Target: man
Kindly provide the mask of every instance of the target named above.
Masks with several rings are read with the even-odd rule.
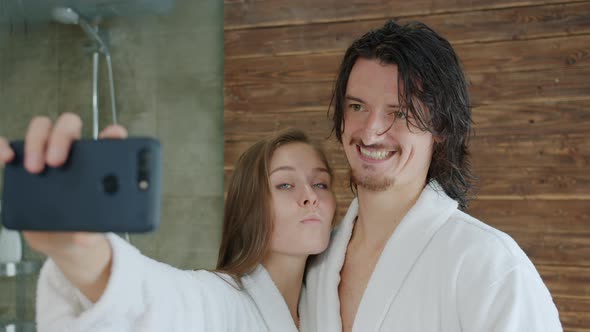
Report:
[[[464,213],[472,184],[467,145],[472,123],[467,83],[456,55],[449,42],[420,22],[401,26],[390,20],[382,29],[369,32],[351,45],[346,52],[340,68],[333,96],[333,129],[342,145],[351,168],[351,181],[357,195],[342,222],[335,231],[329,249],[311,265],[307,275],[307,289],[301,305],[302,322],[310,323],[302,328],[319,331],[562,331],[558,313],[549,293],[532,263],[511,238]]]

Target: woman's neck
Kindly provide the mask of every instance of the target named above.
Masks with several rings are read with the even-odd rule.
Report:
[[[275,253],[270,253],[263,261],[263,265],[270,275],[277,288],[283,297],[294,321],[297,326],[299,326],[298,307],[307,257],[307,255],[303,256],[294,256]]]

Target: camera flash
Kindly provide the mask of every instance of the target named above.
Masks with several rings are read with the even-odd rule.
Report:
[[[143,180],[139,181],[139,188],[142,190],[147,190],[149,186],[149,184],[147,180]]]

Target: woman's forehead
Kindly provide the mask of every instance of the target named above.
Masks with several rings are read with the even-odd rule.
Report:
[[[281,146],[274,151],[270,164],[271,175],[274,169],[282,168],[303,169],[327,168],[319,154],[314,147],[306,143],[292,143]]]

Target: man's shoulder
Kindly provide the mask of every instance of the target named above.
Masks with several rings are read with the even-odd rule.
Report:
[[[514,266],[524,264],[534,269],[530,260],[515,240],[508,234],[487,224],[476,218],[462,211],[456,210],[449,218],[447,222],[436,236],[436,241],[443,243],[452,248],[458,259],[464,260],[464,263],[473,263],[477,262],[480,266],[486,266],[504,269],[509,269]]]
[[[504,232],[460,210],[456,210],[449,219],[449,226],[456,228],[459,231],[467,233],[478,241],[490,241],[505,248],[510,254],[520,253],[519,247],[511,236]]]
[[[520,256],[523,252],[514,239],[506,233],[460,210],[456,210],[450,217],[445,226],[445,231],[460,237],[466,245],[478,247],[495,247],[506,255]]]

